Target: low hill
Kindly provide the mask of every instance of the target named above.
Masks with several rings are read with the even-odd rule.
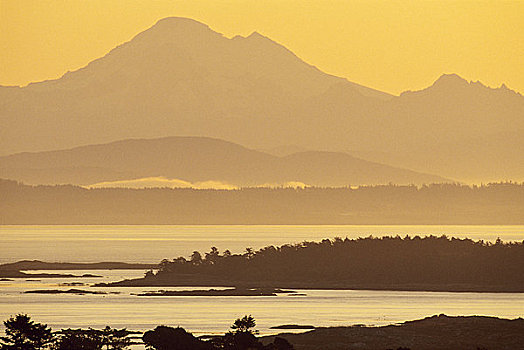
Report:
[[[96,183],[155,177],[163,177],[182,180],[190,183],[212,181],[230,184],[234,186],[255,186],[267,184],[277,185],[289,182],[302,182],[309,185],[320,186],[340,186],[370,184],[419,184],[451,181],[441,177],[389,166],[357,158],[344,153],[330,152],[302,152],[280,157],[249,149],[234,143],[206,137],[169,137],[153,139],[133,139],[103,144],[79,147],[71,149],[45,152],[23,153],[0,157],[0,177],[13,179],[32,184],[64,184],[91,185]]]
[[[400,324],[380,327],[340,327],[318,328],[310,332],[298,334],[279,334],[278,336],[284,338],[294,345],[295,350],[380,350],[393,349],[430,350],[520,350],[524,349],[524,320],[520,318],[512,320],[493,317],[473,316],[466,316],[452,317],[444,315],[439,315]],[[266,337],[264,342],[271,342],[275,337]]]

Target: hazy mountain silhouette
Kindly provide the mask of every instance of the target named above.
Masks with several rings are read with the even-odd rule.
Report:
[[[116,181],[159,176],[191,182],[218,181],[239,186],[249,186],[269,184],[281,184],[292,181],[299,181],[310,185],[325,186],[343,186],[347,185],[396,183],[401,184],[417,184],[450,181],[440,177],[384,165],[359,159],[344,153],[328,152],[302,152],[283,157],[279,157],[246,148],[237,144],[207,137],[170,137],[153,139],[132,139],[105,144],[85,146],[64,150],[33,153],[22,153],[0,157],[0,177],[14,179],[34,184],[54,184],[58,183],[88,185],[100,182]]]
[[[5,155],[16,152],[58,149],[130,138],[158,137],[174,135],[208,136],[226,139],[260,150],[289,145],[311,149],[338,151],[349,150],[387,156],[375,160],[422,171],[427,171],[462,180],[503,178],[524,179],[524,164],[520,150],[524,148],[524,97],[504,87],[492,89],[478,83],[470,83],[455,75],[444,75],[426,89],[393,96],[324,73],[301,60],[286,48],[255,32],[247,37],[227,38],[196,21],[182,18],[166,18],[82,69],[66,74],[60,79],[33,84],[23,88],[0,87],[0,152]],[[500,136],[509,133],[516,135],[509,139],[502,136],[504,144],[500,145]]]

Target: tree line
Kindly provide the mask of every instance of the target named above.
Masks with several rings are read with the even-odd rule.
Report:
[[[390,185],[331,188],[308,187],[304,188],[245,188],[237,190],[210,190],[157,188],[137,189],[120,189],[116,188],[90,189],[70,185],[50,186],[31,186],[13,181],[0,179],[0,224],[524,224],[524,183],[496,183],[477,186],[470,186],[459,184],[437,184],[421,186],[408,186]]]
[[[495,242],[476,241],[469,239],[461,239],[444,236],[410,237],[388,236],[379,238],[371,236],[364,238],[351,239],[345,238],[325,239],[320,242],[304,242],[296,244],[288,244],[277,247],[269,246],[256,251],[250,248],[240,254],[233,254],[227,250],[222,253],[215,247],[203,254],[197,251],[193,252],[190,257],[178,257],[171,260],[165,259],[161,261],[157,273],[150,271],[146,274],[145,281],[176,282],[179,277],[189,275],[211,277],[218,281],[233,282],[237,285],[257,286],[270,285],[288,288],[307,287],[343,287],[363,285],[372,286],[415,285],[450,285],[475,286],[494,291],[508,289],[524,290],[524,275],[521,270],[524,265],[524,242],[504,242],[499,239]]]
[[[28,316],[21,313],[4,321],[5,331],[5,336],[0,337],[0,350],[126,350],[134,343],[130,336],[139,332],[132,332],[125,329],[114,329],[108,326],[101,330],[91,329],[65,329],[55,332],[45,324],[35,322]],[[142,340],[148,350],[294,350],[293,346],[283,338],[275,337],[273,341],[265,345],[257,338],[256,323],[254,318],[249,314],[233,322],[230,330],[223,336],[214,336],[204,340],[198,338],[180,327],[158,326],[154,329],[143,333]]]

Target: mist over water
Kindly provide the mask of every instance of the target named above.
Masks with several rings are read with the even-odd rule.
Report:
[[[180,256],[189,256],[193,251],[208,252],[213,245],[221,251],[228,249],[233,253],[243,252],[247,246],[256,249],[271,245],[280,245],[305,241],[319,241],[326,238],[345,237],[351,238],[364,237],[371,235],[378,237],[388,235],[412,236],[441,235],[477,240],[494,241],[499,237],[504,241],[524,241],[524,225],[503,225],[499,226],[481,225],[314,225],[297,226],[276,225],[170,226],[157,225],[153,226],[99,226],[80,225],[76,226],[0,226],[0,263],[13,262],[26,259],[53,262],[89,262],[114,261],[144,263],[156,263],[165,258],[170,259]]]

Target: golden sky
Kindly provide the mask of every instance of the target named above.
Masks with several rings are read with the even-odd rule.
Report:
[[[189,17],[208,24],[211,28],[228,36],[247,35],[255,30],[286,46],[307,62],[326,72],[345,77],[352,81],[395,94],[408,89],[420,89],[429,85],[443,73],[456,73],[469,80],[477,80],[494,87],[503,83],[520,92],[524,92],[524,1],[518,0],[453,1],[397,0],[376,1],[370,0],[205,0],[0,0],[0,85],[24,85],[31,82],[57,78],[69,70],[75,70],[106,53],[112,48],[151,26],[159,19],[170,16]]]

